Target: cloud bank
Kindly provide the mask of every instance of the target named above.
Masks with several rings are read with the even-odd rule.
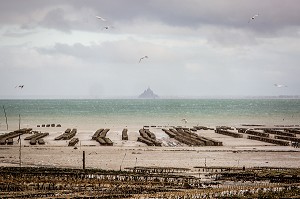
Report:
[[[296,0],[282,1],[278,0],[252,1],[227,0],[223,1],[171,0],[165,1],[151,0],[147,1],[127,0],[121,1],[113,0],[109,1],[99,0],[47,1],[29,0],[25,2],[13,0],[1,2],[0,23],[0,91],[0,97],[52,96],[119,97],[138,96],[148,85],[157,93],[162,96],[229,96],[300,95],[299,65],[300,27],[300,2]],[[20,83],[27,86],[21,92],[13,88]],[[274,87],[275,83],[289,85],[285,88]],[[139,59],[146,55],[150,58],[138,64]],[[258,12],[258,17],[248,23],[249,19]],[[102,16],[106,21],[98,20],[95,15]],[[114,26],[106,30],[104,26]]]

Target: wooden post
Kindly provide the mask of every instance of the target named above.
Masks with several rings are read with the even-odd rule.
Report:
[[[19,165],[21,169],[21,138],[19,134],[19,141],[20,145],[19,150]],[[21,120],[20,113],[19,115],[19,129],[20,131],[20,126]]]
[[[122,160],[120,167],[120,171],[121,171],[122,165],[126,155],[126,152]]]
[[[85,170],[85,151],[83,151],[83,170]]]
[[[5,115],[6,121],[7,131],[8,129],[8,124],[6,112],[4,105],[3,106],[4,113]]]

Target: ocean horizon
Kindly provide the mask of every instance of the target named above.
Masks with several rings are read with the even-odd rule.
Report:
[[[1,110],[0,116],[0,130],[6,130],[6,124],[4,110],[5,109],[10,130],[14,130],[18,128],[19,114],[21,117],[21,127],[36,127],[43,124],[61,124],[63,127],[95,130],[99,128],[119,128],[142,127],[147,125],[164,126],[189,126],[202,125],[207,126],[253,124],[268,125],[298,125],[300,117],[300,99],[251,99],[246,99],[0,99]],[[185,119],[189,122],[186,123],[181,119]]]
[[[9,95],[5,96],[0,96],[0,100],[39,100],[37,99],[46,100],[50,100],[48,99],[55,100],[63,99],[70,100],[74,100],[78,99],[82,100],[99,99],[142,99],[138,97],[140,96],[135,95],[127,96],[118,96],[114,95],[110,96],[101,96],[79,95],[69,95],[65,96],[57,95],[18,95],[20,96],[12,95]],[[168,95],[164,96],[160,96],[155,99],[300,99],[300,95],[218,95],[197,96],[187,95]]]

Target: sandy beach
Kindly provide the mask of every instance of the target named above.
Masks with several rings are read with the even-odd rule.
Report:
[[[205,166],[258,167],[300,167],[300,149],[289,146],[281,146],[259,141],[247,139],[246,135],[241,138],[235,138],[228,136],[215,133],[214,130],[198,130],[196,133],[201,136],[214,139],[222,142],[224,146],[213,146],[191,147],[177,141],[163,132],[161,127],[157,127],[149,128],[162,143],[162,147],[148,146],[145,143],[137,142],[138,132],[139,128],[128,128],[129,140],[121,140],[122,128],[111,128],[107,135],[113,142],[113,146],[102,146],[94,140],[92,140],[92,136],[97,129],[90,130],[78,129],[75,137],[80,140],[74,147],[68,146],[69,140],[61,140],[57,141],[53,139],[63,133],[67,129],[64,127],[32,128],[36,131],[49,132],[49,136],[44,137],[45,145],[30,145],[28,140],[23,139],[31,134],[25,134],[21,136],[21,160],[23,166],[42,166],[59,167],[82,168],[82,161],[83,151],[85,151],[86,163],[86,168],[97,168],[109,170],[115,170],[124,169],[128,167],[141,166],[178,167],[191,169],[191,172],[197,172],[194,167]],[[13,145],[0,145],[0,166],[19,166],[20,145],[15,137]]]
[[[297,174],[300,163],[300,148],[296,148],[290,145],[286,146],[280,146],[270,143],[248,139],[248,134],[239,133],[241,137],[236,138],[218,133],[217,127],[210,127],[206,130],[189,130],[194,126],[187,126],[179,128],[167,126],[145,127],[156,136],[156,140],[160,142],[162,146],[149,146],[137,140],[143,131],[139,132],[140,128],[128,127],[128,140],[122,140],[122,127],[103,127],[110,129],[106,135],[112,142],[114,146],[103,146],[92,138],[97,129],[88,130],[77,128],[77,133],[72,139],[76,138],[80,141],[74,146],[68,146],[71,140],[55,140],[68,129],[64,127],[36,127],[32,130],[41,133],[49,133],[44,139],[44,144],[31,145],[29,140],[25,139],[34,133],[21,135],[21,145],[15,137],[12,145],[0,145],[0,166],[3,175],[1,181],[0,188],[6,197],[41,198],[47,197],[56,198],[66,197],[73,198],[172,198],[176,199],[182,196],[190,198],[225,196],[254,194],[249,197],[257,198],[256,194],[288,194],[292,196],[299,195],[299,186],[292,190],[298,179]],[[185,129],[191,133],[217,142],[222,142],[222,146],[191,146],[179,141],[177,135],[173,139],[162,128],[173,128],[179,131]],[[244,171],[253,177],[239,177]],[[230,127],[231,132],[238,133],[237,127]],[[257,175],[265,176],[273,174],[266,179]],[[11,184],[11,175],[14,181],[19,183]],[[229,171],[221,171],[225,168],[229,168]],[[289,180],[294,180],[294,184],[290,184]],[[232,178],[225,175],[236,175]],[[223,179],[217,179],[218,174]],[[276,136],[270,134],[271,139]],[[294,135],[299,139],[299,134]],[[291,174],[281,175],[286,172]],[[263,193],[257,192],[264,189]],[[277,179],[282,183],[276,183]],[[253,127],[247,126],[248,130]],[[236,169],[237,173],[233,174]]]

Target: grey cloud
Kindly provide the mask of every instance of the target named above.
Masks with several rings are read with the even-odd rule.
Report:
[[[13,29],[15,30],[10,29],[10,30],[5,31],[2,35],[6,37],[22,37],[36,33],[36,31],[31,30],[27,30]]]
[[[209,1],[187,0],[188,1],[174,0],[165,1],[153,0],[146,1],[128,0],[121,1],[117,0],[103,1],[95,0],[81,1],[83,0],[64,1],[43,1],[29,0],[25,2],[12,0],[14,1],[6,1],[1,8],[0,16],[4,17],[8,23],[18,23],[18,20],[23,21],[34,11],[53,7],[54,4],[57,7],[69,6],[74,8],[74,14],[82,15],[81,9],[92,9],[89,17],[93,18],[95,14],[101,15],[117,23],[131,23],[138,18],[144,18],[151,21],[159,21],[172,26],[181,26],[185,27],[198,28],[204,25],[210,25],[227,27],[232,28],[241,28],[254,31],[261,34],[267,34],[272,35],[281,29],[292,26],[299,26],[300,11],[300,2],[297,0],[288,0],[284,1],[278,0],[267,0],[261,1],[257,0],[249,1],[232,0],[218,1],[219,0]],[[67,11],[61,8],[50,11],[43,21],[42,25],[64,31],[69,31],[69,29],[80,29],[87,28],[85,21],[78,21],[77,26],[73,26],[74,21],[64,19],[63,13]],[[248,24],[248,19],[259,11],[260,15],[254,23]],[[14,17],[18,13],[21,17]],[[34,20],[41,21],[39,19]]]
[[[175,57],[180,57],[172,49],[149,42],[144,42],[133,39],[129,39],[127,40],[123,40],[111,41],[103,42],[99,44],[85,45],[78,43],[71,45],[61,43],[57,43],[51,47],[35,48],[39,53],[47,55],[60,55],[71,56],[75,58],[83,60],[84,62],[99,63],[127,64],[129,68],[137,65],[140,57],[147,55],[149,56],[152,63],[159,62],[165,62],[172,63],[172,59]]]
[[[64,15],[64,11],[62,8],[59,8],[49,11],[45,17],[39,24],[46,27],[56,29],[65,32],[70,33],[70,22],[65,19]]]
[[[0,11],[1,9],[0,16],[0,20],[1,24],[19,24],[28,23],[33,20],[35,21],[39,21],[40,20],[34,18],[33,15],[35,12],[43,10],[54,5],[58,5],[62,2],[56,0],[50,1],[44,2],[46,1],[33,0],[23,1],[13,0],[9,1],[1,0],[1,4]]]
[[[97,46],[85,46],[79,43],[77,43],[73,45],[69,45],[60,43],[56,43],[53,47],[43,48],[36,48],[37,51],[42,54],[51,55],[61,55],[70,56],[86,60],[95,61],[100,61],[102,56],[101,55],[101,47]]]
[[[159,94],[166,95],[182,94],[187,95],[197,94],[201,95],[246,94],[277,94],[278,90],[273,87],[273,83],[280,83],[289,85],[285,93],[294,94],[299,93],[299,46],[299,7],[300,2],[296,0],[255,0],[251,1],[229,0],[221,1],[217,0],[207,1],[189,0],[185,1],[173,0],[149,0],[145,1],[135,0],[99,0],[45,1],[35,0],[19,1],[14,0],[1,2],[0,15],[0,29],[5,40],[0,47],[0,86],[2,93],[8,92],[7,82],[14,85],[19,78],[34,87],[38,87],[35,81],[41,82],[45,87],[31,90],[32,94],[43,94],[48,92],[60,95],[66,90],[71,94],[93,93],[94,87],[101,87],[101,93],[107,93],[124,95],[141,92],[145,87],[150,86]],[[113,24],[116,28],[110,31],[102,31],[101,27],[106,23]],[[260,16],[254,21],[248,24],[248,19],[259,11]],[[94,15],[99,15],[109,20],[103,23],[96,19]],[[146,55],[150,57],[141,64],[138,63],[139,58]],[[17,44],[31,42],[28,46],[18,47],[9,44]],[[51,32],[54,36],[51,40],[44,36]],[[36,34],[37,37],[27,36],[27,34]],[[91,36],[90,40],[85,38]]]
[[[40,21],[38,23],[39,26],[51,29],[55,29],[66,33],[71,33],[72,30],[77,30],[88,31],[92,32],[101,30],[99,21],[96,20],[95,15],[92,14],[93,11],[91,9],[87,9],[81,8],[80,10],[76,10],[72,7],[68,6],[64,6],[56,8],[52,8],[46,12],[45,17]],[[104,26],[105,24],[101,25]]]

